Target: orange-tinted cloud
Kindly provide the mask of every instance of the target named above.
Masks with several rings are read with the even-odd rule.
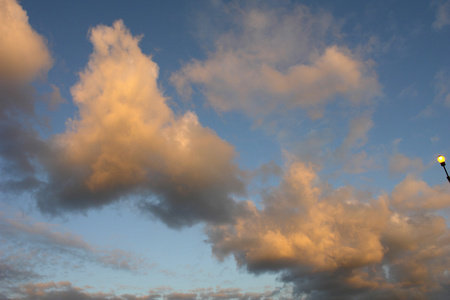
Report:
[[[349,186],[335,189],[320,180],[314,166],[295,160],[288,165],[282,181],[279,186],[266,195],[262,209],[248,202],[250,213],[237,219],[234,225],[208,226],[207,231],[213,252],[217,258],[222,259],[229,255],[233,255],[238,265],[253,273],[270,272],[280,272],[283,281],[295,283],[298,292],[308,294],[313,299],[334,299],[349,298],[353,295],[363,295],[367,297],[395,297],[400,294],[424,297],[445,291],[450,281],[448,274],[449,262],[443,258],[450,254],[450,248],[445,245],[450,236],[450,232],[446,226],[445,219],[434,212],[439,209],[450,207],[448,186],[429,187],[423,182],[407,178],[394,189],[391,196],[383,195],[377,198]]]
[[[313,118],[320,117],[323,107],[337,96],[342,96],[356,103],[372,98],[380,93],[377,79],[368,63],[354,56],[348,48],[333,44],[327,45],[324,41],[337,30],[333,25],[332,18],[327,14],[313,14],[306,7],[298,6],[289,11],[285,9],[268,9],[263,6],[257,8],[251,6],[233,10],[234,30],[224,34],[215,42],[215,48],[205,61],[193,60],[172,76],[172,81],[181,95],[191,95],[193,86],[198,86],[211,105],[218,111],[241,110],[254,117],[263,116],[275,109],[281,109],[297,107],[308,110]]]
[[[171,226],[182,226],[204,220],[215,222],[229,220],[236,204],[230,195],[244,193],[244,185],[240,178],[241,172],[234,162],[236,154],[232,146],[218,137],[213,131],[201,125],[195,113],[189,112],[177,117],[168,105],[157,84],[159,69],[149,56],[142,53],[139,47],[139,38],[132,36],[122,21],[116,21],[112,27],[98,26],[90,31],[94,50],[86,68],[80,75],[79,81],[71,90],[74,103],[80,108],[77,117],[67,123],[66,132],[52,138],[54,156],[44,162],[50,172],[50,180],[39,196],[39,205],[44,211],[57,212],[61,209],[82,209],[99,206],[119,200],[122,196],[136,194],[144,197],[141,207],[151,212]]]
[[[29,24],[27,14],[15,0],[0,0],[0,153],[2,174],[0,184],[3,190],[23,190],[29,188],[34,188],[38,185],[38,181],[34,176],[36,172],[35,161],[37,154],[45,152],[45,147],[31,124],[37,119],[34,113],[34,107],[37,99],[34,89],[31,84],[34,80],[45,77],[52,64],[52,60],[44,38],[37,33]]]
[[[389,160],[389,172],[393,174],[403,173],[407,173],[409,171],[420,171],[424,169],[423,161],[419,158],[411,158],[404,155],[400,153],[395,153]]]
[[[0,0],[0,78],[2,82],[30,82],[40,75],[45,75],[52,65],[52,60],[43,37],[33,30],[29,24],[27,14],[15,0]]]
[[[442,186],[438,185],[431,187],[425,182],[409,174],[405,179],[395,186],[391,195],[391,203],[398,211],[433,211],[449,207],[450,205],[450,186],[446,184]]]

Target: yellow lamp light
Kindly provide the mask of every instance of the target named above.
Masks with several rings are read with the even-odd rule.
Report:
[[[442,167],[443,167],[447,177],[447,179],[450,183],[450,177],[445,166],[446,166],[445,159],[445,157],[441,155],[440,154],[437,158],[438,161]]]

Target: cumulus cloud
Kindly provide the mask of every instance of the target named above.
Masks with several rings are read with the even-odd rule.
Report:
[[[447,292],[450,279],[448,272],[449,262],[445,259],[450,253],[450,248],[446,244],[450,236],[445,219],[434,212],[439,209],[448,207],[450,191],[447,186],[430,187],[423,182],[408,177],[396,187],[390,196],[384,195],[377,197],[349,186],[335,189],[321,181],[314,166],[294,160],[288,164],[286,172],[281,183],[265,196],[263,205],[260,209],[248,202],[250,214],[240,218],[232,225],[208,226],[206,230],[214,255],[220,260],[232,254],[239,266],[253,273],[280,272],[282,281],[295,283],[297,296],[309,299],[376,299],[380,298],[401,299],[416,297],[420,299]]]
[[[408,175],[403,181],[396,185],[391,194],[391,202],[399,211],[432,211],[442,209],[450,206],[450,188],[447,184],[443,186],[438,185],[431,187],[425,182],[412,175]]]
[[[90,30],[90,38],[94,48],[86,69],[79,74],[80,78],[77,84],[72,87],[71,92],[75,105],[79,108],[78,115],[67,123],[67,131],[51,138],[52,155],[40,159],[48,172],[48,179],[45,186],[38,192],[38,205],[44,212],[57,213],[66,210],[82,210],[92,207],[98,207],[118,200],[123,197],[137,194],[144,199],[140,205],[142,209],[151,213],[173,227],[191,225],[199,221],[219,222],[229,220],[237,205],[231,197],[232,194],[243,194],[245,190],[240,171],[234,161],[236,154],[232,146],[218,137],[213,131],[202,126],[194,112],[188,112],[180,116],[174,115],[157,85],[159,69],[149,56],[142,53],[139,47],[139,38],[132,36],[121,20],[111,26],[99,26]]]
[[[79,80],[71,89],[72,98],[79,110],[77,116],[67,122],[67,131],[44,140],[37,134],[34,110],[36,99],[43,98],[52,109],[63,100],[57,87],[52,85],[53,92],[43,97],[36,95],[30,83],[46,74],[53,63],[43,38],[30,27],[26,13],[15,1],[1,0],[0,5],[1,28],[0,53],[0,89],[1,93],[0,116],[0,144],[1,166],[4,171],[0,185],[4,191],[15,192],[32,191],[37,200],[38,207],[44,212],[55,214],[71,210],[81,211],[93,207],[99,207],[132,195],[139,195],[141,208],[173,227],[180,227],[201,221],[222,222],[230,220],[238,205],[233,199],[232,195],[244,195],[245,188],[242,178],[243,174],[235,163],[236,153],[232,146],[218,137],[213,131],[202,126],[193,111],[177,116],[166,103],[166,99],[159,90],[157,81],[159,69],[149,56],[144,55],[139,48],[139,37],[133,37],[120,20],[111,27],[99,26],[89,32],[94,49],[86,69],[79,74]]]
[[[236,21],[232,26],[233,30],[219,36],[215,44],[215,48],[204,61],[194,60],[188,63],[179,71],[172,76],[172,81],[181,95],[190,96],[194,86],[198,86],[210,104],[218,111],[241,110],[254,117],[264,115],[275,110],[298,107],[308,110],[313,118],[320,117],[325,104],[339,96],[347,98],[354,104],[371,98],[379,93],[379,85],[369,63],[355,57],[349,49],[326,41],[331,40],[337,41],[338,31],[330,15],[325,13],[312,13],[308,8],[301,6],[286,8],[269,8],[262,5],[250,5],[229,10],[230,19]]]

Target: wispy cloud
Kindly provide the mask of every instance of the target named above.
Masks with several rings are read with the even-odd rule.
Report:
[[[444,107],[450,107],[450,79],[447,73],[443,70],[440,71],[434,76],[434,86],[435,94],[434,99],[430,99],[430,103],[424,109],[418,113],[419,114],[413,118],[417,120],[418,119],[429,118],[434,115]]]
[[[414,172],[419,172],[423,170],[424,169],[424,165],[421,159],[419,158],[412,158],[408,157],[403,154],[399,153],[394,153],[389,159],[389,164],[388,168],[390,173],[393,174],[404,174]]]
[[[365,112],[367,113],[362,113],[356,117],[350,120],[347,134],[342,143],[335,151],[335,157],[338,158],[343,165],[343,171],[354,173],[362,173],[373,167],[374,163],[372,158],[368,157],[366,152],[361,148],[369,141],[368,134],[373,125],[371,112]]]
[[[450,107],[450,78],[447,73],[443,72],[445,71],[439,71],[435,76],[435,81],[436,99],[439,103],[443,103],[445,106]],[[449,1],[449,5],[450,7],[450,3]]]
[[[239,289],[223,289],[219,287],[195,290],[186,292],[176,292],[166,288],[150,291],[145,295],[128,295],[130,294],[117,295],[114,293],[103,293],[99,292],[95,293],[88,293],[84,288],[75,287],[69,282],[44,282],[33,284],[25,284],[20,286],[14,290],[15,295],[14,300],[24,300],[28,299],[39,300],[51,300],[55,299],[62,300],[76,299],[83,300],[150,300],[154,299],[163,300],[214,300],[218,299],[227,300],[273,300],[273,296],[283,294],[280,290],[261,292],[263,293],[249,292],[245,292]],[[10,298],[4,298],[7,300],[13,300]]]
[[[441,29],[446,26],[450,24],[450,1],[441,0],[439,1],[433,1],[433,5],[436,6],[436,16],[435,20],[432,25],[434,29]]]
[[[2,281],[11,284],[45,276],[45,272],[40,272],[56,264],[75,266],[93,263],[103,267],[125,271],[141,273],[155,265],[132,253],[119,249],[105,249],[89,244],[80,236],[63,230],[59,226],[49,223],[36,222],[25,216],[6,217],[4,213],[0,213],[0,221],[1,245],[0,252],[1,256],[0,271]]]

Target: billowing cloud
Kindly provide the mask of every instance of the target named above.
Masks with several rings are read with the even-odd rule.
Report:
[[[447,186],[430,187],[423,182],[408,177],[395,188],[391,196],[382,195],[377,198],[351,187],[331,188],[318,177],[314,166],[293,160],[288,166],[283,179],[279,186],[265,196],[263,208],[259,208],[248,202],[250,214],[237,220],[234,225],[208,226],[206,231],[215,256],[220,260],[231,254],[239,266],[253,273],[280,272],[282,281],[295,283],[297,294],[308,299],[376,299],[380,298],[401,299],[415,297],[421,299],[444,292],[448,289],[450,278],[448,273],[450,248],[446,244],[450,236],[445,219],[434,212],[438,209],[448,207],[450,191]]]
[[[202,221],[221,222],[230,220],[237,205],[232,198],[233,194],[244,195],[245,189],[238,166],[234,162],[236,154],[232,146],[218,137],[213,131],[202,126],[193,111],[177,117],[168,105],[157,84],[159,69],[149,56],[144,55],[139,48],[139,38],[132,36],[121,21],[116,22],[113,27],[101,26],[92,29],[90,34],[94,49],[86,69],[80,73],[80,80],[71,90],[73,101],[79,107],[78,115],[67,123],[67,132],[43,140],[37,132],[34,105],[38,97],[29,83],[46,74],[53,63],[43,38],[30,27],[26,13],[15,1],[1,0],[0,5],[1,28],[0,53],[0,89],[1,93],[0,116],[0,145],[1,165],[5,172],[0,185],[4,191],[19,192],[29,190],[36,192],[37,204],[42,211],[54,214],[67,210],[82,210],[92,207],[98,207],[131,195],[140,195],[142,209],[161,219],[170,226],[178,227]],[[52,86],[53,92],[45,98],[51,107],[57,105],[62,99],[57,86]]]
[[[330,15],[323,13],[313,14],[308,8],[301,6],[286,8],[268,8],[263,5],[250,6],[237,9],[230,9],[230,19],[235,21],[232,31],[226,33],[219,37],[215,44],[215,48],[204,61],[194,60],[188,63],[179,71],[172,76],[172,81],[181,95],[190,96],[193,86],[198,86],[210,104],[218,111],[242,110],[251,116],[265,115],[275,110],[298,107],[308,110],[312,117],[320,117],[325,104],[339,96],[347,98],[354,104],[371,98],[379,93],[379,85],[369,63],[355,57],[348,48],[324,41],[332,40],[338,42],[338,31]]]
[[[409,211],[413,210],[424,211],[432,211],[442,209],[450,206],[450,186],[447,184],[443,186],[438,185],[433,187],[431,187],[425,182],[409,174],[403,181],[396,185],[391,194],[391,202],[399,211]]]
[[[213,131],[202,126],[194,112],[188,112],[181,116],[175,116],[158,88],[157,81],[159,69],[149,56],[144,55],[139,48],[139,38],[132,36],[122,21],[116,21],[112,27],[98,26],[89,32],[94,49],[86,69],[80,73],[80,80],[71,90],[74,103],[79,107],[78,116],[67,123],[67,129],[65,133],[52,137],[52,155],[41,160],[48,172],[48,181],[38,195],[38,205],[45,212],[56,213],[66,210],[82,210],[91,207],[98,207],[118,200],[123,197],[138,194],[143,200],[140,207],[161,219],[170,226],[177,227],[193,224],[203,220],[218,222],[229,220],[237,205],[230,195],[244,193],[244,185],[240,177],[242,173],[234,162],[236,154],[232,146],[218,137]]]

